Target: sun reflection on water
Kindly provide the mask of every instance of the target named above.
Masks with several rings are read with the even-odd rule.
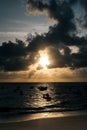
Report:
[[[33,100],[32,103],[32,107],[40,108],[43,107],[49,106],[54,104],[55,100],[55,91],[54,87],[50,84],[50,87],[48,84],[44,83],[43,86],[41,86],[39,83],[38,87],[35,88],[35,92],[34,90],[35,94],[32,96]],[[45,94],[48,94],[51,100],[49,101],[46,99],[44,97]],[[39,86],[40,87],[44,87],[42,88],[47,87],[47,88],[48,89],[43,91],[39,90]]]

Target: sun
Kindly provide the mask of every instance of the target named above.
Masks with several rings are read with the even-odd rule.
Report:
[[[46,68],[48,68],[48,65],[50,65],[49,55],[48,54],[47,49],[43,50],[41,50],[37,53],[39,54],[38,64],[38,68],[48,69]]]
[[[41,57],[40,56],[39,63],[44,69],[48,64],[49,66],[49,61],[47,56],[45,55]]]

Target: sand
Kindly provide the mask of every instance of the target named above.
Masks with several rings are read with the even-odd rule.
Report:
[[[78,116],[74,116],[60,117],[55,117],[45,118],[30,120],[18,122],[8,123],[1,123],[0,126],[0,130],[87,130],[87,115],[76,115]]]

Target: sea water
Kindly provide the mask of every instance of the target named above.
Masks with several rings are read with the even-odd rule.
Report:
[[[49,113],[53,112],[57,112],[76,111],[86,111],[87,109],[87,84],[86,82],[76,83],[78,82],[71,83],[72,82],[68,83],[0,83],[0,119],[8,115],[10,116],[8,117],[15,115],[19,116],[21,113],[21,115],[26,114],[33,114],[49,112]]]

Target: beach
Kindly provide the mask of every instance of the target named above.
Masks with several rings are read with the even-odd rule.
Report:
[[[87,115],[77,115],[73,116],[69,116],[61,117],[63,116],[59,117],[54,117],[42,118],[24,121],[18,122],[2,123],[0,123],[0,130],[87,130]]]

